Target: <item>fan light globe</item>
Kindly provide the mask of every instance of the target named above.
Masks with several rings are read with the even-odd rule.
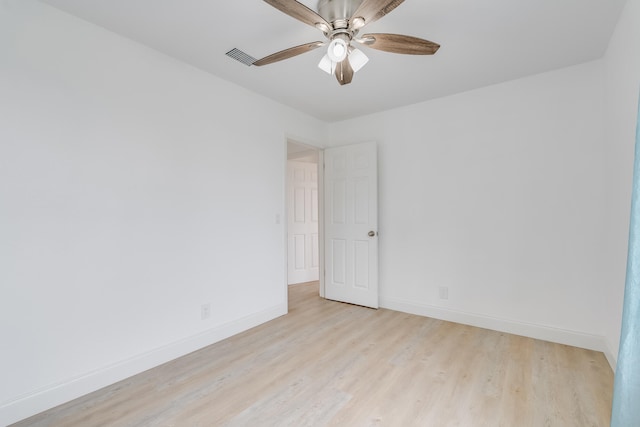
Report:
[[[353,49],[349,56],[349,61],[354,73],[359,71],[369,60],[367,56],[359,49]]]
[[[330,43],[328,47],[327,55],[331,61],[336,62],[341,62],[347,57],[348,49],[348,45],[343,39],[339,38],[334,38]]]
[[[335,63],[325,54],[318,65],[319,68],[324,71],[328,74],[333,74],[335,71]]]

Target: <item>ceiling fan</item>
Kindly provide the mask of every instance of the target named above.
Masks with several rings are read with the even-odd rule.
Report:
[[[322,31],[327,40],[308,43],[280,51],[253,62],[253,65],[262,66],[290,58],[328,44],[327,53],[317,66],[329,74],[334,74],[341,85],[352,83],[354,73],[361,69],[369,60],[363,52],[352,45],[353,42],[375,49],[393,53],[419,55],[433,55],[440,47],[437,43],[411,36],[385,33],[371,33],[358,37],[359,31],[366,25],[378,20],[399,6],[405,0],[318,0],[318,13],[295,0],[263,0],[267,3],[284,13]]]

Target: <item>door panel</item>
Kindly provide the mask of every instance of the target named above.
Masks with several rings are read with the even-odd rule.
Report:
[[[377,226],[377,154],[375,142],[327,149],[324,153],[325,165],[325,215],[326,269],[325,298],[376,308],[378,307],[378,249]]]
[[[317,165],[312,163],[288,161],[287,188],[288,212],[288,283],[293,284],[319,280],[318,233],[318,190]]]

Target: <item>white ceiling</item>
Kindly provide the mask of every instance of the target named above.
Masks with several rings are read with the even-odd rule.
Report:
[[[324,39],[321,32],[280,12],[261,0],[40,0],[46,3],[160,51],[236,84],[326,121],[336,121],[436,98],[596,59],[603,55],[625,0],[407,0],[390,14],[364,28],[360,33],[383,32],[412,35],[439,43],[443,47],[433,56],[400,55],[362,48],[371,60],[354,78],[350,85],[340,86],[335,78],[318,69],[317,64],[324,53],[322,48],[281,62],[262,67],[246,66],[224,55],[232,48],[237,48],[257,58],[300,44]],[[304,5],[316,10],[316,0],[303,0]]]

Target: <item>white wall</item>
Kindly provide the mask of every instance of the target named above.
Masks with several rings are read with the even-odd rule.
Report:
[[[7,0],[0,2],[0,285],[3,293],[0,299],[0,425],[10,423],[203,346],[286,312],[284,225],[275,223],[276,214],[284,215],[285,135],[320,141],[325,138],[325,124],[49,7],[30,0]],[[210,302],[212,317],[201,321],[200,307]]]
[[[607,275],[604,283],[605,289],[603,303],[606,314],[603,318],[607,343],[613,354],[612,361],[617,360],[622,312],[628,240],[634,149],[640,80],[640,0],[628,0],[616,30],[612,38],[605,58],[606,70],[607,105],[607,135],[606,140],[607,190],[606,211],[607,231],[606,261]]]
[[[330,146],[375,139],[379,144],[380,276],[381,304],[387,307],[555,341],[604,350],[602,266],[605,206],[604,123],[604,63],[598,61],[331,125]],[[438,286],[449,287],[449,300],[438,299]]]

